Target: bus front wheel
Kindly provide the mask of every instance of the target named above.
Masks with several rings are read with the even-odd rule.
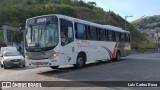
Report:
[[[75,65],[74,63],[74,67],[78,69],[82,68],[83,66],[84,68],[85,63],[85,59],[83,55],[84,54],[80,54],[77,56],[77,60]]]

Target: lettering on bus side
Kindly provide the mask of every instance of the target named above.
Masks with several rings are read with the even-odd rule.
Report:
[[[90,43],[88,43],[84,45],[80,44],[82,43],[77,43],[79,49],[80,48],[92,48],[97,49],[97,46],[95,45],[90,45]]]

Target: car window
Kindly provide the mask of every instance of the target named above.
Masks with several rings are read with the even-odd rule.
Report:
[[[22,55],[18,52],[6,52],[2,55],[5,56],[17,56]]]

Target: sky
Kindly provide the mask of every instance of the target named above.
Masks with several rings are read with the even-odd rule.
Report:
[[[127,20],[128,21],[130,22],[140,18],[143,18],[149,16],[160,15],[160,0],[82,0],[86,2],[91,1],[96,2],[97,6],[102,8],[106,11],[110,11],[109,10],[114,12],[119,15],[123,18],[126,16],[134,16],[132,17],[128,17]]]

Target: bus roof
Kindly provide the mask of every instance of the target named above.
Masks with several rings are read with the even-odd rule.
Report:
[[[116,31],[128,33],[129,33],[131,32],[121,29],[123,28],[113,26],[111,25],[104,25],[106,28],[111,30]]]
[[[30,18],[26,20],[26,22],[31,19],[32,19],[45,16],[53,16],[54,15],[58,17],[59,18],[63,18],[71,21],[74,22],[82,23],[87,25],[96,26],[96,27],[109,29],[115,31],[127,33],[131,33],[130,32],[122,29],[123,28],[113,26],[111,25],[103,25],[91,22],[80,19],[74,18],[69,16],[58,14],[50,14],[46,15],[43,15]]]

